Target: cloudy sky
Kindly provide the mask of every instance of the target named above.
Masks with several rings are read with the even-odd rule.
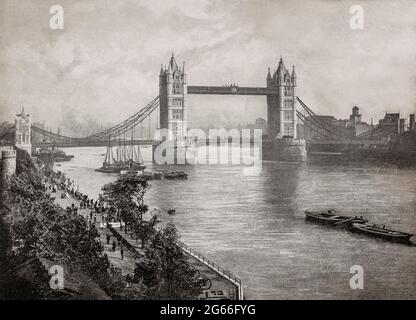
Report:
[[[57,126],[67,112],[76,113],[80,119],[95,117],[104,123],[122,121],[158,94],[158,76],[161,63],[166,64],[173,50],[178,62],[186,61],[189,85],[220,85],[234,83],[244,86],[265,86],[267,67],[276,68],[281,55],[287,66],[296,65],[298,80],[298,94],[312,109],[321,114],[330,114],[340,118],[348,117],[352,106],[359,105],[365,121],[381,118],[386,111],[400,112],[405,116],[416,110],[416,1],[351,1],[192,0],[177,1],[157,0],[51,0],[0,0],[0,116],[2,120],[12,120],[14,113],[24,105],[36,121],[43,121],[50,126]],[[226,97],[190,96],[189,111],[190,127],[196,127],[208,124],[221,125],[234,125],[253,121],[258,117],[265,117],[266,101],[261,97]],[[51,30],[49,26],[49,8],[57,3],[64,8],[65,30]],[[351,15],[348,9],[355,4],[360,4],[364,10],[364,30],[351,30],[349,22]]]

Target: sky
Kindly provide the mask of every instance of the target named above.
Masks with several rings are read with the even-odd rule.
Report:
[[[32,116],[33,121],[43,121],[48,126],[54,128],[70,117],[82,121],[94,119],[105,125],[120,122],[143,107],[158,94],[158,77],[161,64],[167,64],[173,51],[179,64],[185,61],[189,85],[222,85],[234,83],[243,86],[265,86],[268,67],[276,69],[281,55],[287,68],[295,64],[298,84],[297,95],[318,114],[333,115],[338,118],[348,118],[354,105],[359,106],[364,120],[369,122],[372,116],[376,122],[386,112],[401,112],[403,117],[416,111],[416,1],[350,1],[310,0],[292,1],[250,0],[187,0],[177,1],[155,0],[50,0],[0,0],[0,120],[13,121],[14,115],[23,106]],[[215,126],[234,126],[254,121],[258,117],[266,117],[266,97],[205,96],[189,96],[188,125],[194,128],[211,124]],[[49,29],[50,7],[57,4],[64,8],[64,30]],[[350,6],[360,4],[364,11],[364,27],[361,31],[350,28]]]

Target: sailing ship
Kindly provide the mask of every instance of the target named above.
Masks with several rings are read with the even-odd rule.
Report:
[[[132,144],[129,146],[119,144],[114,152],[110,142],[107,147],[103,164],[101,168],[95,169],[95,171],[106,173],[119,173],[122,171],[143,171],[146,167],[143,162],[143,159],[140,150],[139,145],[135,146]]]

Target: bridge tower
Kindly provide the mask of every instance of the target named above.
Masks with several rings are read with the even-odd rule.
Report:
[[[170,135],[169,139],[178,140],[176,139],[185,137],[187,132],[187,84],[184,61],[182,68],[179,67],[172,52],[172,55],[167,67],[161,66],[159,78],[160,122],[160,129],[169,129]]]
[[[273,139],[287,137],[297,138],[296,113],[296,100],[295,96],[296,80],[296,75],[294,65],[290,75],[283,62],[281,57],[279,63],[277,70],[271,75],[269,67],[267,78],[267,88],[271,89],[274,91],[278,92],[278,95],[267,95],[267,110],[268,132],[268,138]]]
[[[15,121],[15,144],[17,148],[22,149],[26,151],[31,155],[32,146],[31,143],[31,123],[30,114],[26,114],[23,107],[21,113],[16,114]]]

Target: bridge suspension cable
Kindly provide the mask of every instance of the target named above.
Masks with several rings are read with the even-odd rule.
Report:
[[[333,138],[333,136],[318,126],[310,119],[297,110],[297,117],[312,131],[319,135],[320,138],[325,138],[323,139],[329,138]]]
[[[317,126],[331,134],[333,138],[340,139],[351,139],[352,137],[351,133],[346,131],[347,130],[341,130],[340,128],[336,128],[327,122],[322,119],[311,110],[299,97],[296,97],[298,101],[301,105],[304,110],[309,114],[310,119],[312,119]]]
[[[2,139],[11,133],[15,128],[14,124],[13,126],[11,126],[3,131],[3,132],[0,133],[0,140]]]
[[[112,136],[115,140],[116,139],[127,132],[145,120],[155,110],[159,107],[159,97],[157,97],[152,100],[143,108],[133,115],[128,118],[122,122],[112,127],[97,133],[83,137],[77,138],[54,133],[48,131],[35,126],[32,126],[33,131],[47,137],[53,139],[57,143],[69,143],[73,142],[82,143],[93,141],[101,141],[111,139]]]

